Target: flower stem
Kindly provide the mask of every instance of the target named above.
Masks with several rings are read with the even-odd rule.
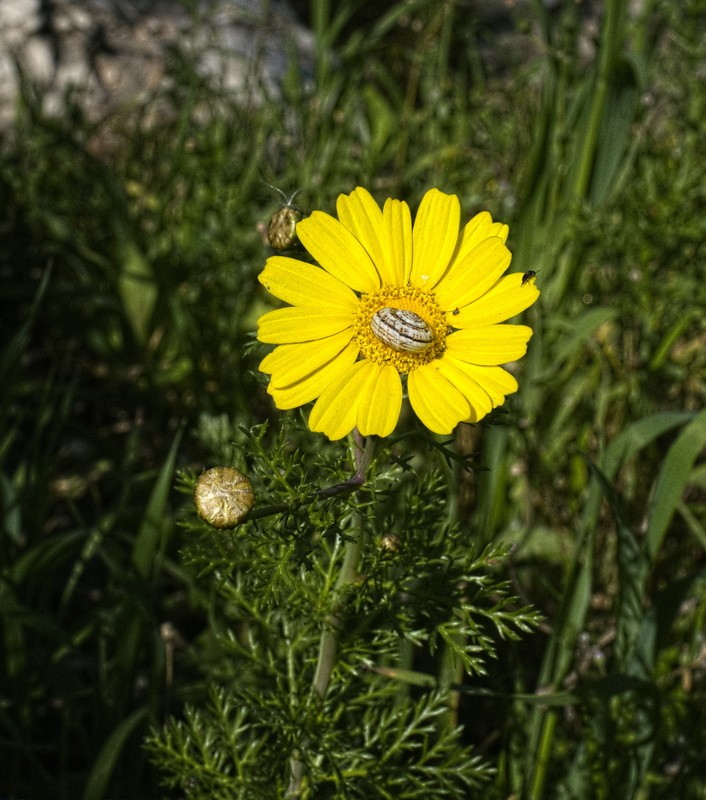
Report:
[[[352,536],[345,546],[344,558],[334,591],[334,597],[331,610],[321,635],[317,664],[312,686],[312,695],[316,695],[322,699],[325,695],[335,662],[339,627],[340,623],[339,612],[344,599],[346,587],[353,583],[356,577],[364,540],[364,528],[362,515],[359,511],[355,511],[353,517],[353,527]]]
[[[376,440],[370,436],[366,442],[358,435],[356,442],[355,459],[356,471],[351,477],[337,484],[318,490],[308,497],[299,499],[291,502],[272,505],[254,509],[245,517],[240,520],[238,524],[282,513],[292,512],[304,504],[346,493],[352,492],[361,487],[365,480],[365,473],[371,462],[374,454]]]
[[[318,657],[311,688],[310,701],[319,702],[325,697],[336,661],[340,623],[340,612],[347,595],[347,590],[357,577],[360,559],[364,544],[365,530],[363,514],[357,508],[353,514],[353,522],[351,536],[346,540],[343,561],[332,595],[331,609],[324,623],[319,643]],[[365,474],[373,458],[376,441],[374,437],[368,437],[366,441],[355,431],[354,460],[356,468],[354,476],[344,483],[360,487],[365,479]],[[300,796],[301,784],[304,772],[304,764],[299,754],[308,747],[308,740],[304,740],[298,751],[293,753],[290,760],[290,782],[287,793],[287,798],[296,798]]]

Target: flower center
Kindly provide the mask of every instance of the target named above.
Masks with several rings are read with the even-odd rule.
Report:
[[[361,351],[361,356],[382,364],[391,364],[402,374],[406,374],[421,365],[435,360],[443,354],[448,327],[445,315],[432,295],[416,287],[391,287],[387,286],[371,294],[361,296],[355,324],[355,337]]]

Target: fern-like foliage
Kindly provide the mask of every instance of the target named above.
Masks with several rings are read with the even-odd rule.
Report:
[[[319,489],[342,482],[349,476],[337,445],[316,456],[291,445],[302,433],[297,428],[267,439],[264,430],[237,433],[250,462],[236,465],[249,470],[262,502],[286,511],[253,521],[231,533],[215,532],[190,519],[182,561],[196,575],[210,623],[193,655],[200,664],[208,690],[197,690],[180,719],[172,720],[150,738],[149,747],[167,785],[196,800],[248,798],[458,798],[481,797],[493,770],[463,740],[463,728],[452,712],[459,681],[483,674],[500,638],[516,638],[537,622],[534,612],[517,604],[497,567],[504,555],[497,548],[475,549],[468,533],[449,523],[445,511],[449,486],[442,452],[437,462],[415,465],[413,459],[383,451],[373,472],[378,475],[357,492],[322,497]],[[327,630],[336,633],[335,663],[323,697],[311,689],[319,667],[321,641]],[[343,588],[336,584],[348,544],[356,534],[365,537],[356,578]],[[294,764],[301,775],[294,791],[290,782]],[[188,488],[194,478],[185,474],[181,482]],[[457,680],[447,678],[450,663]]]
[[[282,710],[274,697],[261,696],[256,707],[254,696],[224,689],[214,690],[204,708],[188,708],[182,720],[173,721],[147,743],[165,773],[165,784],[196,800],[271,800],[286,796],[290,755],[294,746],[306,766],[301,798],[405,798],[467,798],[486,784],[491,771],[481,758],[459,742],[459,729],[439,732],[438,721],[448,710],[442,693],[430,692],[417,700],[396,698],[394,690],[377,679],[371,682],[343,687],[319,710],[296,719]],[[306,736],[306,748],[294,738]]]

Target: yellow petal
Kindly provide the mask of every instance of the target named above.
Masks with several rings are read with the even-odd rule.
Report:
[[[361,395],[357,418],[357,428],[363,436],[376,435],[383,437],[390,435],[394,429],[398,421],[402,403],[402,386],[399,374],[392,365],[379,366],[370,362],[373,379],[370,386],[361,391]]]
[[[352,335],[349,330],[333,336],[307,343],[281,345],[263,359],[259,367],[261,371],[271,375],[271,385],[275,388],[283,388],[296,382],[318,369],[344,350],[351,340]]]
[[[358,187],[348,195],[341,194],[337,201],[337,212],[339,220],[355,237],[366,250],[379,272],[380,266],[384,259],[383,243],[384,239],[383,218],[381,209],[368,191],[361,187]]]
[[[319,308],[324,307],[332,312],[341,313],[355,313],[358,305],[358,298],[346,285],[318,267],[299,260],[281,256],[273,256],[268,259],[264,270],[258,277],[261,284],[272,294],[282,300],[293,305]]]
[[[507,240],[509,233],[509,226],[506,224],[495,222],[490,227],[488,233],[488,237],[499,237],[505,243]]]
[[[519,359],[526,354],[527,344],[532,334],[532,329],[523,325],[505,325],[499,324],[485,327],[472,327],[457,331],[446,337],[446,351],[450,354],[462,361],[478,365],[498,365]]]
[[[444,310],[461,309],[481,296],[493,286],[507,269],[511,260],[511,254],[500,237],[492,237],[485,239],[466,255],[464,259],[454,261],[449,270],[434,290],[437,300]]]
[[[353,365],[357,358],[359,349],[354,343],[350,343],[345,349],[331,360],[301,380],[282,388],[276,388],[271,385],[267,389],[279,409],[290,409],[304,405],[319,396],[332,381],[337,379]]]
[[[312,431],[323,433],[333,440],[339,439],[352,431],[355,426],[362,388],[370,377],[369,367],[372,362],[364,360],[356,363],[350,368],[342,373],[330,383],[315,403],[309,418],[309,426]]]
[[[510,229],[507,225],[493,221],[489,212],[484,211],[475,215],[464,227],[460,237],[454,259],[462,260],[479,244],[486,238],[495,237],[501,238],[504,244],[507,238]]]
[[[485,238],[487,238],[487,232],[493,223],[491,214],[487,211],[483,211],[478,213],[468,221],[462,230],[459,242],[459,247],[457,253],[457,257],[463,257]]]
[[[403,201],[387,199],[383,208],[384,239],[383,243],[384,251],[384,259],[379,266],[380,275],[383,285],[404,286],[408,283],[412,265],[412,224],[409,206]]]
[[[501,367],[497,366],[479,366],[457,361],[446,353],[443,358],[454,363],[462,364],[464,371],[480,385],[489,395],[495,407],[503,403],[506,395],[512,394],[518,390],[518,384],[514,376]]]
[[[320,211],[314,211],[310,216],[297,224],[297,235],[303,245],[307,250],[326,271],[357,292],[370,293],[379,288],[380,282],[379,276],[367,251],[354,235],[343,224],[333,217]]]
[[[311,341],[317,339],[321,339],[340,332],[352,326],[354,322],[353,314],[332,313],[327,309],[318,309],[307,307],[288,307],[268,312],[259,318],[257,338],[262,342],[274,344],[284,344]]]
[[[440,374],[449,380],[461,393],[466,398],[471,410],[468,416],[463,421],[476,422],[492,410],[493,402],[483,386],[479,384],[463,362],[445,356],[434,364]]]
[[[408,396],[413,409],[423,424],[433,432],[441,434],[450,434],[458,422],[470,418],[471,410],[469,403],[460,391],[434,367],[431,363],[415,369],[408,376]]]
[[[413,231],[413,259],[410,281],[413,286],[430,289],[438,282],[448,266],[457,244],[460,218],[460,205],[457,196],[443,193],[437,189],[431,189],[423,197],[416,216]]]
[[[541,294],[532,281],[521,286],[522,273],[514,273],[500,279],[489,291],[467,306],[460,309],[460,313],[453,317],[453,326],[461,328],[490,325],[508,320],[533,304]]]

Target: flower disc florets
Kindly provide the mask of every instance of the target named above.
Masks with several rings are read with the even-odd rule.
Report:
[[[406,374],[420,365],[429,363],[442,355],[445,348],[445,339],[448,328],[445,315],[432,296],[422,290],[410,286],[406,287],[386,287],[376,292],[361,297],[355,320],[355,340],[360,347],[361,357],[368,358],[378,364],[391,364],[401,374]],[[382,341],[375,334],[371,323],[374,315],[384,308],[395,308],[414,312],[425,322],[432,334],[432,344],[422,352],[414,353],[396,349]]]

